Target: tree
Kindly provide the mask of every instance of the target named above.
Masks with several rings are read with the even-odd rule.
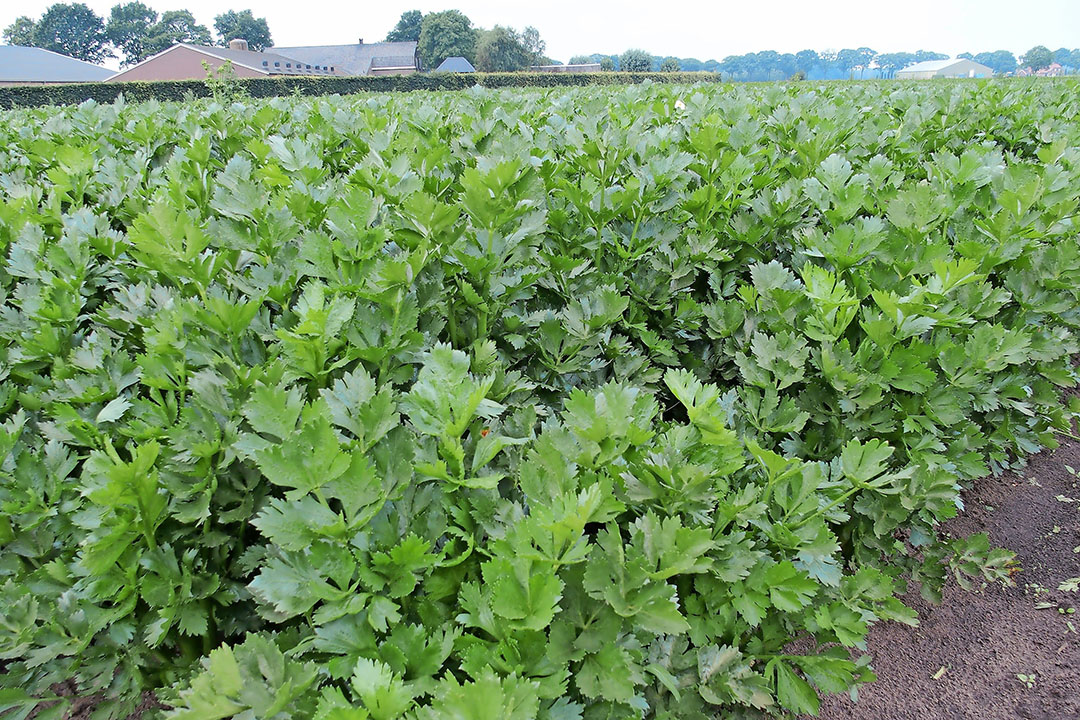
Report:
[[[674,57],[667,57],[662,62],[660,68],[660,72],[678,72],[680,69],[680,63],[678,59]]]
[[[612,57],[606,56],[602,58],[601,57],[600,62],[601,70],[608,72],[614,71],[616,66],[615,60]]]
[[[975,56],[971,53],[965,52],[966,53],[961,53],[956,56],[959,59],[965,59],[974,60]]]
[[[1060,64],[1071,71],[1075,71],[1080,65],[1080,49],[1074,49],[1060,48],[1054,52],[1054,61]]]
[[[974,61],[985,65],[991,68],[995,74],[1006,74],[1014,72],[1017,68],[1017,61],[1014,55],[1010,52],[1006,50],[999,50],[997,51],[980,53],[975,55],[973,59]]]
[[[98,63],[113,55],[108,49],[104,21],[83,3],[74,3],[68,4],[58,3],[49,7],[33,28],[32,45],[92,63]]]
[[[914,53],[914,62],[919,62],[939,60],[944,60],[949,58],[949,56],[945,54],[937,52],[921,50],[919,50]]]
[[[546,42],[542,40],[537,29],[532,26],[527,26],[519,37],[521,43],[529,57],[528,64],[532,65],[551,64],[544,62],[544,53],[546,49]]]
[[[636,49],[629,49],[619,57],[619,70],[625,72],[649,72],[652,68],[652,56],[644,50]]]
[[[878,55],[876,61],[884,76],[887,77],[893,77],[896,71],[904,68],[916,62],[916,54],[908,52],[898,52]]]
[[[430,13],[423,18],[420,36],[418,43],[418,52],[425,68],[434,69],[448,57],[461,56],[474,63],[476,57],[477,33],[468,17],[456,9]]]
[[[1053,53],[1045,46],[1040,45],[1032,48],[1020,58],[1022,63],[1033,70],[1039,70],[1048,67],[1053,61]]]
[[[485,72],[510,72],[523,70],[530,64],[532,56],[526,49],[518,35],[512,29],[497,25],[490,30],[480,32],[475,51],[475,65],[478,70]]]
[[[841,49],[837,55],[836,62],[839,69],[849,73],[856,71],[863,72],[869,65],[877,55],[875,51],[867,47],[861,47],[857,49]]]
[[[588,64],[594,62],[591,56],[583,55],[576,55],[571,57],[567,64],[573,65]]]
[[[32,18],[25,16],[19,16],[11,25],[4,29],[3,34],[3,38],[5,43],[10,45],[33,46],[36,23]]]
[[[403,13],[394,28],[386,35],[386,42],[419,41],[423,17],[421,11],[417,10],[411,10]]]
[[[151,28],[151,36],[148,46],[149,54],[154,54],[180,42],[207,45],[211,44],[211,35],[206,26],[197,23],[191,12],[187,10],[176,10],[163,13],[159,22]],[[267,30],[266,41],[269,42],[269,34]]]
[[[797,70],[801,71],[807,74],[819,63],[820,58],[817,52],[813,50],[803,50],[795,53],[795,63]]]
[[[158,22],[158,13],[143,3],[135,1],[113,7],[105,27],[106,36],[109,42],[123,53],[122,65],[126,66],[140,61],[152,54],[147,51],[147,44],[151,34],[151,28]]]
[[[251,50],[261,51],[273,45],[268,23],[265,18],[255,18],[251,10],[244,10],[239,12],[229,11],[217,16],[214,22],[214,26],[218,36],[218,43],[226,47],[231,39],[241,39],[246,40]]]

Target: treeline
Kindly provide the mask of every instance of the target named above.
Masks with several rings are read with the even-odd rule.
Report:
[[[97,15],[85,3],[58,3],[50,6],[38,20],[27,16],[18,17],[13,24],[4,29],[2,35],[6,44],[43,48],[89,62],[99,63],[108,58],[120,58],[122,67],[139,62],[180,42],[208,45],[214,43],[225,45],[232,39],[245,39],[253,50],[261,50],[273,45],[266,18],[256,18],[250,10],[224,12],[215,17],[213,37],[207,27],[198,23],[189,10],[166,11],[160,14],[142,2],[134,1],[113,6],[107,19]]]
[[[945,53],[922,50],[911,52],[879,53],[867,47],[829,52],[806,50],[795,53],[768,51],[728,56],[721,61],[653,55],[643,50],[629,50],[620,55],[591,54],[570,57],[570,64],[600,63],[604,70],[711,72],[721,72],[727,79],[745,81],[769,81],[801,76],[809,79],[886,78],[894,77],[896,72],[914,63],[949,58]],[[957,57],[972,59],[989,67],[998,75],[1012,74],[1022,68],[1040,70],[1058,62],[1066,72],[1076,72],[1080,67],[1080,50],[1063,48],[1053,51],[1043,46],[1037,46],[1018,58],[1006,49],[975,54],[963,53]]]
[[[402,14],[396,26],[387,34],[386,42],[416,41],[422,65],[425,69],[436,69],[447,57],[464,57],[481,72],[511,72],[525,70],[534,65],[553,64],[552,60],[544,56],[546,45],[535,28],[530,26],[519,32],[513,28],[497,25],[490,29],[477,28],[465,14],[457,10],[449,10],[424,14],[417,10],[410,10]]]

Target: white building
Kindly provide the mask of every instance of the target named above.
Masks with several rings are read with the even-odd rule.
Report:
[[[961,78],[985,78],[994,76],[993,70],[989,67],[968,59],[951,59],[943,60],[927,61],[916,63],[896,72],[895,77],[899,79]]]

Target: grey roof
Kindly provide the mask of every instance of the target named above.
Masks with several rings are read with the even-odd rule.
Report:
[[[247,50],[238,50],[226,47],[209,46],[180,43],[180,45],[241,65],[274,74],[304,75],[323,74],[331,74],[320,61],[313,63],[302,59],[273,52],[259,52]]]
[[[307,63],[334,66],[337,72],[352,75],[368,75],[374,61],[389,58],[397,59],[404,58],[408,61],[396,66],[415,66],[417,43],[413,41],[405,42],[368,43],[341,45],[276,47],[269,48],[270,52],[280,53]],[[388,67],[382,64],[375,67]]]
[[[9,45],[0,45],[0,82],[27,82],[40,83],[63,82],[90,82],[101,81],[113,75],[114,71],[54,52],[39,48]]]
[[[412,67],[416,64],[413,56],[387,56],[385,57],[374,57],[371,61],[371,68],[389,68]]]
[[[903,68],[899,72],[907,73],[910,72],[938,72],[949,68],[955,65],[967,62],[977,66],[984,67],[988,70],[992,70],[989,67],[965,58],[955,58],[953,59],[925,61],[913,64]]]
[[[475,72],[474,66],[464,57],[457,56],[446,58],[435,70],[439,72],[446,72],[469,73]]]

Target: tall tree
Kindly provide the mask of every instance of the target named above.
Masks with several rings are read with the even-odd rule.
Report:
[[[893,77],[897,71],[917,62],[915,53],[908,52],[885,53],[877,56],[876,61],[884,77]]]
[[[273,44],[268,24],[265,18],[256,18],[250,9],[241,11],[229,11],[215,17],[214,26],[218,36],[218,43],[226,47],[231,39],[241,39],[246,40],[251,50],[262,51]]]
[[[543,62],[545,59],[544,54],[546,50],[546,42],[541,39],[539,32],[534,26],[527,26],[522,32],[519,37],[522,44],[529,56],[528,65],[532,65],[551,64]]]
[[[1080,49],[1074,49],[1060,48],[1054,52],[1054,61],[1074,71],[1080,67]]]
[[[915,58],[915,62],[919,62],[939,60],[944,60],[950,57],[947,55],[942,53],[931,51],[919,50],[914,53]]]
[[[386,42],[419,41],[423,18],[421,11],[417,10],[412,10],[402,13],[398,22],[392,30],[386,35]]]
[[[1035,70],[1039,70],[1048,67],[1054,60],[1053,53],[1045,46],[1040,45],[1032,48],[1021,57],[1021,61],[1025,66]]]
[[[870,64],[877,55],[875,51],[867,47],[861,47],[857,49],[841,49],[837,55],[836,62],[839,69],[845,72],[851,73],[858,72],[861,74]]]
[[[468,17],[456,9],[430,13],[423,18],[420,36],[418,43],[418,52],[425,68],[434,69],[448,57],[461,56],[475,63],[478,34]]]
[[[114,6],[111,10],[110,15],[105,27],[106,36],[109,42],[123,54],[122,65],[127,66],[140,61],[152,54],[147,51],[147,44],[151,34],[151,28],[158,22],[158,13],[143,3],[136,1]]]
[[[207,27],[198,23],[190,11],[186,10],[174,10],[163,13],[159,21],[151,29],[151,35],[148,49],[151,54],[157,53],[177,43],[188,43],[206,45],[211,44],[211,34]],[[267,30],[266,42],[269,43],[269,35]]]
[[[973,58],[974,61],[985,65],[991,68],[995,74],[1005,74],[1014,72],[1017,68],[1017,61],[1015,56],[1010,52],[1006,50],[998,50],[998,51],[978,53]]]
[[[639,49],[629,49],[622,54],[619,58],[619,70],[625,72],[649,72],[652,68],[652,56],[646,51]]]
[[[3,39],[5,43],[10,45],[33,46],[36,24],[34,20],[27,16],[19,16],[11,25],[4,29],[3,34]]]
[[[817,52],[813,50],[803,50],[795,53],[796,69],[808,74],[819,63],[820,58]]]
[[[104,20],[83,3],[58,3],[49,7],[35,25],[33,33],[33,45],[89,62],[98,63],[112,55],[108,48]]]
[[[475,62],[476,69],[485,72],[510,72],[524,70],[531,63],[531,55],[522,43],[520,38],[512,29],[497,25],[490,30],[480,31],[476,47]]]

